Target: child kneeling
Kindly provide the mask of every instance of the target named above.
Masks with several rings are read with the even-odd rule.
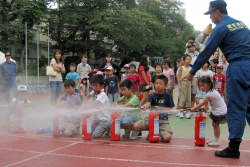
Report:
[[[121,124],[120,126],[122,130],[123,128],[125,132],[126,133],[121,136],[124,138],[129,138],[133,140],[137,139],[138,137],[138,131],[132,131],[133,125],[134,123],[140,119],[140,112],[139,108],[140,106],[140,102],[136,94],[133,93],[133,82],[127,78],[120,83],[120,89],[123,96],[115,101],[114,104],[115,105],[123,106],[125,111],[121,113]],[[126,107],[131,107],[136,108],[133,110],[127,110],[126,112]],[[131,136],[130,137],[131,130],[132,132]]]
[[[165,91],[168,83],[168,78],[164,75],[160,75],[156,78],[155,85],[155,93],[151,94],[148,99],[148,102],[141,107],[144,111],[145,110],[150,107],[150,105],[155,107],[156,112],[159,112],[159,117],[160,121],[159,126],[159,132],[161,139],[161,141],[168,143],[171,141],[173,132],[172,133],[168,119],[168,115],[167,111],[173,109],[171,108],[175,106],[171,96],[168,92]],[[133,126],[133,130],[138,131],[149,130],[149,118],[145,116],[144,120],[142,120],[135,122]]]
[[[78,111],[81,104],[81,101],[79,96],[75,91],[76,87],[76,83],[71,79],[64,81],[64,85],[66,92],[66,94],[57,101],[56,107],[66,107],[66,111],[67,112],[63,113],[62,120],[63,118],[62,125],[61,129],[62,131],[62,136],[71,137],[77,134],[79,134],[81,120],[81,116]]]

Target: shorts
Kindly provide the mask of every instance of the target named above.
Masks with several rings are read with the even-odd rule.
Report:
[[[148,89],[146,89],[147,84],[140,84],[139,87],[139,92],[148,92],[153,88],[151,87]]]
[[[205,98],[205,93],[200,90],[199,89],[197,96],[196,94],[196,98],[203,99]]]
[[[227,123],[227,121],[226,114],[222,115],[215,115],[211,112],[209,115],[210,119],[211,118],[214,123],[219,124],[223,124]]]
[[[159,129],[159,133],[160,137],[164,136],[165,135],[172,135],[173,133],[170,127],[169,121],[165,119],[164,120],[160,120]],[[149,119],[150,118],[146,117],[142,120],[137,121],[137,123],[141,126],[143,131],[149,130]]]

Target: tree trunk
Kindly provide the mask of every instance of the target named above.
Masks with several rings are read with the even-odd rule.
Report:
[[[24,69],[23,60],[25,49],[25,45],[22,45],[22,47],[20,57],[19,64],[19,68]]]

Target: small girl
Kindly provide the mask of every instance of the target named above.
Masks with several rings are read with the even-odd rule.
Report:
[[[83,102],[83,97],[85,97],[87,93],[87,87],[88,89],[87,82],[87,78],[83,77],[85,78],[82,78],[81,83],[79,89],[79,93],[81,102]]]
[[[126,79],[129,73],[130,64],[129,66],[129,64],[126,64],[122,67],[124,68],[124,72],[121,76],[121,82]]]
[[[169,94],[173,97],[174,81],[174,72],[171,68],[171,64],[170,60],[164,60],[163,65],[163,73],[168,79],[168,81],[167,88],[166,88]]]
[[[213,88],[213,84],[212,80],[210,76],[202,76],[199,80],[198,82],[200,90],[207,93],[206,94],[204,100],[196,106],[191,108],[192,113],[193,112],[198,109],[204,105],[209,102],[212,108],[212,111],[210,115],[209,116],[212,120],[212,127],[213,125],[215,139],[212,140],[207,142],[208,146],[219,146],[220,144],[219,137],[220,139],[220,129],[219,124],[222,124],[227,123],[226,117],[227,109],[226,105],[223,99],[219,93]]]
[[[141,105],[145,104],[147,102],[148,96],[149,91],[152,89],[151,82],[151,76],[149,72],[149,56],[145,55],[143,55],[140,62],[138,70],[138,72],[140,80],[139,87],[139,91],[142,92],[143,97],[141,101],[140,102]]]

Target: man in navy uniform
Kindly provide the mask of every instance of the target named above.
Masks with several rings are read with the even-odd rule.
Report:
[[[244,23],[238,20],[232,18],[227,15],[226,2],[222,0],[215,0],[210,2],[209,10],[204,14],[206,15],[210,14],[210,18],[216,26],[213,30],[207,42],[204,50],[199,55],[190,72],[186,77],[188,80],[192,80],[194,75],[211,56],[219,46],[226,58],[229,63],[229,65],[226,76],[227,78],[227,112],[228,110],[227,116],[229,132],[229,146],[225,149],[221,151],[216,151],[215,156],[231,158],[239,158],[240,156],[239,148],[242,138],[247,119],[248,124],[250,125],[250,32]]]
[[[10,53],[7,53],[5,54],[6,62],[2,63],[1,68],[2,78],[3,76],[4,81],[6,96],[6,98],[9,105],[10,103],[10,91],[12,90],[14,94],[15,97],[17,97],[17,91],[16,74],[16,69],[17,71],[16,63],[12,61],[11,62],[11,57]]]

